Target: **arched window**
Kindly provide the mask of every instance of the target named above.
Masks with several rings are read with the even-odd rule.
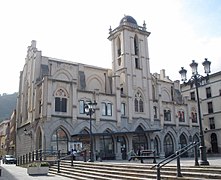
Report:
[[[118,57],[121,56],[121,41],[119,37],[117,39],[117,51]]]
[[[134,39],[134,54],[138,56],[139,50],[138,42],[138,38],[136,34],[135,36]]]
[[[135,111],[136,112],[144,112],[144,105],[142,96],[140,92],[137,92],[135,95],[134,103]]]
[[[121,49],[121,41],[119,37],[118,36],[117,43],[117,52],[118,62],[118,66],[121,66],[122,63],[121,58],[121,52],[122,54]]]
[[[62,89],[58,89],[55,94],[55,111],[58,112],[67,112],[67,96],[66,92]]]
[[[139,48],[138,39],[137,35],[135,35],[134,40],[134,47],[135,61],[135,68],[140,69],[141,65],[140,66],[139,53]]]

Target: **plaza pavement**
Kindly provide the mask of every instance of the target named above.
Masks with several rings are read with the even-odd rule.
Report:
[[[70,178],[68,178],[60,176],[50,174],[42,176],[29,176],[27,173],[27,169],[25,168],[20,167],[13,164],[0,164],[1,172],[0,180],[46,180],[44,179],[53,180],[70,180]],[[209,164],[212,166],[221,166],[221,157],[208,157]],[[181,158],[181,166],[194,166],[194,162],[193,158]],[[116,162],[123,163],[136,163],[140,164],[140,161],[135,161],[129,162],[126,160],[122,161],[106,161],[109,163],[118,163]],[[171,162],[170,165],[174,165],[176,164],[176,160],[175,160]],[[103,162],[105,162],[104,160]],[[159,160],[158,161],[159,163]]]
[[[27,173],[27,169],[22,167],[17,166],[14,164],[0,164],[1,172],[0,180],[46,180],[44,179],[53,180],[70,180],[70,178],[68,178],[60,176],[50,174],[46,175],[38,176],[29,176]]]

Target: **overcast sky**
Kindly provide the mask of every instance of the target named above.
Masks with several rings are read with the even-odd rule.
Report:
[[[166,69],[166,74],[172,80],[180,79],[179,71],[182,65],[188,70],[189,77],[191,70],[189,66],[193,59],[199,63],[199,72],[203,74],[203,67],[201,64],[206,57],[212,62],[211,66],[212,74],[221,70],[221,0],[117,0],[78,0],[80,1],[70,0],[2,0],[0,3],[0,21],[1,25],[0,32],[0,94],[5,93],[13,93],[18,91],[19,79],[19,74],[23,68],[28,47],[32,40],[36,40],[38,50],[41,50],[43,55],[50,57],[107,68],[111,68],[111,43],[107,38],[109,34],[108,27],[116,28],[119,24],[124,15],[131,15],[137,22],[142,27],[144,19],[148,30],[151,34],[148,39],[149,43],[150,67],[151,73],[159,73],[161,69]]]

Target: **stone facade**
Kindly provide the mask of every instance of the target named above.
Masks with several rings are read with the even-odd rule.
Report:
[[[60,150],[64,153],[68,153],[73,146],[76,145],[89,151],[90,147],[90,140],[89,136],[90,130],[90,119],[85,112],[84,105],[90,101],[96,101],[97,105],[91,121],[92,127],[94,151],[97,153],[101,153],[104,159],[127,159],[127,153],[132,149],[136,151],[142,148],[147,149],[155,149],[160,156],[167,156],[174,152],[179,148],[185,146],[194,139],[199,139],[198,130],[198,123],[190,118],[192,111],[196,109],[196,103],[181,96],[179,82],[172,82],[165,74],[164,69],[158,74],[151,74],[150,71],[148,45],[148,37],[151,33],[146,30],[146,24],[139,26],[134,18],[130,16],[124,16],[118,26],[115,30],[110,29],[108,38],[111,42],[112,46],[112,69],[106,69],[44,56],[36,47],[36,41],[32,41],[31,45],[28,49],[24,67],[20,75],[20,79],[19,94],[17,106],[17,129],[16,148],[18,156],[22,155],[34,150],[39,149],[46,151],[55,151]]]

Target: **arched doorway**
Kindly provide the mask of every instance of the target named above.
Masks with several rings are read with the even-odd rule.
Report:
[[[68,152],[68,138],[66,133],[63,129],[59,127],[57,130],[56,129],[52,135],[51,140],[51,149],[52,151],[56,151],[61,150],[61,153],[67,154]]]
[[[167,157],[174,153],[174,144],[172,138],[172,137],[169,133],[165,136],[164,141],[164,147],[165,157]]]
[[[154,149],[156,153],[156,155],[160,155],[160,142],[159,138],[155,137],[154,140]]]
[[[104,133],[104,135],[100,136],[100,153],[102,157],[102,159],[111,160],[115,159],[114,149],[114,145],[113,141],[114,143],[112,136],[110,135],[108,130],[106,130],[102,133]]]
[[[41,150],[40,149],[42,150],[43,146],[42,145],[42,133],[40,129],[39,128],[37,135],[36,143],[37,143],[36,145],[37,149]]]
[[[135,131],[135,134],[133,135],[132,142],[133,149],[135,153],[139,154],[141,149],[148,149],[147,139],[143,129],[141,126],[138,126]]]
[[[196,134],[193,136],[193,142],[200,142],[199,136]],[[200,148],[199,150],[200,145],[199,143],[198,147],[198,151],[197,152],[198,156],[200,156]]]
[[[187,140],[184,134],[181,134],[180,137],[180,147],[181,149],[187,146]],[[188,152],[185,152],[185,153],[180,156],[182,157],[188,157]]]
[[[212,133],[211,136],[211,141],[212,153],[218,153],[218,148],[217,139],[217,135],[214,133]]]
[[[117,139],[117,143],[121,144],[120,145],[121,157],[122,155],[121,159],[122,157],[122,160],[126,160],[127,158],[127,149],[126,140],[124,136],[118,136]]]
[[[193,142],[199,142],[199,138],[197,134],[196,133],[193,137]]]

